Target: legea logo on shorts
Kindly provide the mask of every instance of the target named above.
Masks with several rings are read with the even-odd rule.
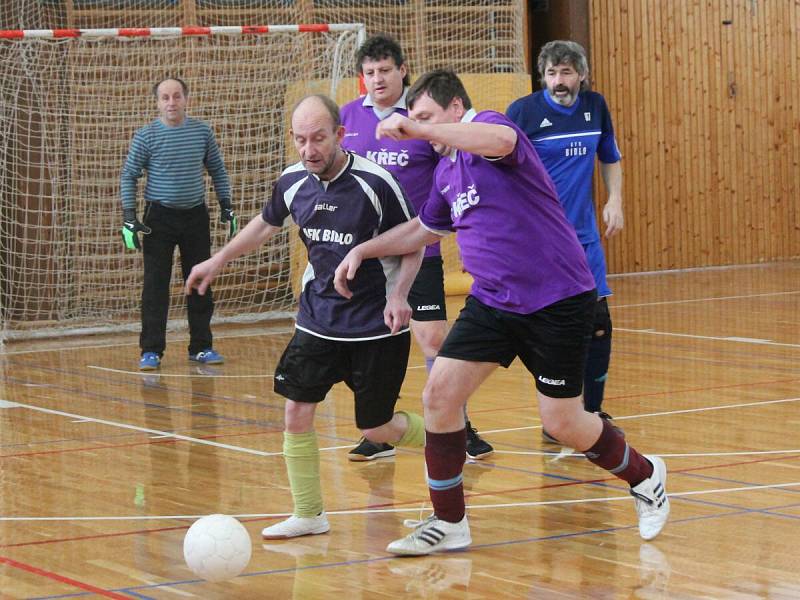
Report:
[[[432,305],[418,305],[416,309],[416,310],[421,311],[441,310],[440,309],[440,305],[436,304]]]
[[[537,379],[543,383],[550,385],[559,386],[565,386],[565,379],[551,379],[544,377],[540,375]]]

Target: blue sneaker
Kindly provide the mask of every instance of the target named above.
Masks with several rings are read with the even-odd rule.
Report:
[[[139,363],[139,369],[143,371],[149,371],[159,369],[161,360],[158,354],[154,352],[146,352],[142,354]]]
[[[192,361],[204,364],[220,364],[224,363],[224,358],[213,349],[207,349],[195,354],[189,354],[189,360]]]

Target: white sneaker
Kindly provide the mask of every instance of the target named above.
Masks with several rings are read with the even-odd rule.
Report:
[[[263,529],[262,534],[262,539],[285,539],[308,535],[314,535],[326,533],[330,530],[330,525],[324,512],[319,515],[314,517],[302,517],[292,516],[281,522]]]
[[[654,470],[650,478],[646,479],[631,489],[631,493],[634,497],[635,505],[639,518],[639,528],[640,536],[645,540],[650,540],[656,537],[663,528],[669,516],[670,506],[665,487],[666,481],[666,467],[664,461],[658,456],[644,456],[653,466]]]
[[[435,552],[460,549],[465,548],[471,544],[471,537],[466,515],[457,523],[452,523],[438,519],[435,514],[422,521],[405,520],[404,525],[414,527],[414,531],[406,537],[394,541],[387,546],[386,551],[398,555],[427,555]]]

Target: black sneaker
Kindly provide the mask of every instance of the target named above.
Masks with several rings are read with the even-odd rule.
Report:
[[[355,461],[359,462],[366,461],[370,461],[378,458],[394,456],[397,452],[393,446],[386,443],[375,443],[363,437],[358,445],[349,452],[347,456],[350,461]]]
[[[481,438],[474,427],[472,427],[470,422],[466,420],[466,431],[467,435],[466,448],[466,452],[469,457],[475,460],[479,460],[491,456],[494,451],[493,447],[487,442]]]

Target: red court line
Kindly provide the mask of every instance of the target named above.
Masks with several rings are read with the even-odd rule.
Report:
[[[0,544],[0,548],[11,548],[79,541],[108,538],[173,531],[188,529],[191,525],[183,525],[153,529],[143,529],[130,531],[69,538],[52,539],[11,544]],[[616,477],[598,479],[560,482],[514,489],[498,490],[482,493],[465,493],[465,500],[487,496],[496,496],[500,494],[509,494],[537,490],[553,489],[572,486],[619,481]],[[773,456],[747,461],[706,466],[693,467],[677,470],[670,470],[669,473],[681,473],[739,466],[743,465],[782,460],[797,459],[800,455],[791,455],[781,458],[777,458]],[[408,505],[418,505],[421,499],[417,498],[403,502],[390,502],[349,508],[346,510],[374,509],[378,508],[397,507]],[[255,522],[272,520],[271,516],[241,519],[242,522]]]
[[[597,479],[555,483],[542,486],[534,486],[490,492],[471,494],[465,494],[465,498],[474,498],[484,496],[492,496],[502,493],[514,493],[544,489],[551,489],[570,486],[588,484],[614,482],[623,482],[616,477],[606,477]],[[793,454],[788,456],[778,457],[772,455],[768,457],[746,461],[704,466],[692,467],[676,470],[672,469],[668,470],[668,474],[683,473],[687,473],[697,471],[704,471],[719,468],[726,468],[775,461],[791,460],[799,458],[800,454]]]
[[[22,563],[6,557],[0,556],[0,564],[6,564],[12,567],[37,575],[51,579],[60,583],[66,584],[104,597],[119,600],[130,600],[130,597],[122,595],[99,588],[90,584],[85,583],[24,563]]]
[[[723,385],[713,386],[698,388],[672,389],[659,392],[630,394],[632,395],[606,396],[604,400],[631,399],[671,395],[686,393],[718,390],[763,385],[769,385],[795,382],[800,381],[797,377],[786,379]],[[501,408],[485,409],[474,409],[470,408],[469,414],[483,414],[510,410],[532,408],[532,403],[527,403],[522,405],[506,405]],[[755,408],[755,406],[747,407],[748,408]]]

